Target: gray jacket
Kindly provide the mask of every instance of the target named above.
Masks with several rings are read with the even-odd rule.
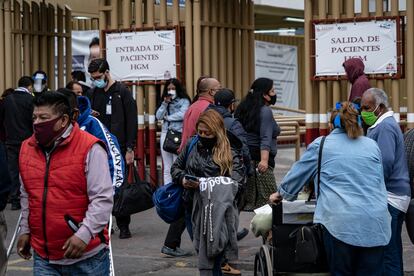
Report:
[[[162,132],[166,132],[170,129],[175,131],[182,132],[183,122],[184,116],[190,104],[189,100],[185,98],[177,98],[168,103],[162,102],[156,113],[157,120],[163,120]]]
[[[235,199],[238,189],[238,183],[229,177],[220,177],[200,178],[200,189],[194,193],[193,210],[192,215],[194,246],[198,253],[198,266],[200,270],[211,270],[214,265],[214,258],[225,251],[227,259],[232,260],[237,259],[238,255],[237,237],[238,215]]]

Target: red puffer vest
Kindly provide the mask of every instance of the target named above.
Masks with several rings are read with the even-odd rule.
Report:
[[[87,185],[85,171],[85,164],[88,152],[99,140],[86,132],[80,130],[78,124],[75,123],[70,135],[51,152],[48,162],[45,154],[37,145],[34,135],[23,142],[19,159],[20,173],[25,189],[28,194],[29,206],[29,224],[31,236],[31,244],[34,250],[43,258],[51,260],[57,260],[62,259],[65,252],[62,248],[67,239],[74,234],[65,221],[64,217],[67,213],[78,222],[82,222],[86,214],[89,202],[87,191]],[[96,235],[88,244],[86,251],[93,249],[102,242]],[[104,232],[105,242],[109,241],[106,227]]]

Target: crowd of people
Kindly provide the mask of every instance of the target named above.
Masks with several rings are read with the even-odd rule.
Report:
[[[237,242],[247,236],[248,230],[239,226],[240,211],[252,211],[270,202],[277,203],[283,199],[294,200],[302,189],[311,179],[320,181],[320,187],[316,187],[317,201],[314,222],[323,225],[323,237],[331,275],[403,275],[401,231],[404,217],[411,199],[411,191],[402,133],[390,110],[386,93],[378,88],[370,88],[360,61],[351,60],[343,64],[353,86],[349,101],[338,104],[331,114],[331,133],[324,139],[318,138],[311,144],[277,187],[274,174],[277,140],[281,130],[274,118],[271,107],[277,100],[273,79],[257,78],[238,105],[233,91],[222,87],[220,81],[210,76],[198,78],[194,100],[190,98],[180,80],[173,78],[165,82],[156,116],[161,124],[160,148],[163,165],[162,184],[172,183],[184,187],[182,216],[170,224],[161,252],[171,257],[185,257],[193,254],[181,248],[181,238],[186,229],[197,253],[200,275],[241,274],[230,263],[238,257]],[[110,267],[108,247],[110,220],[114,196],[125,181],[129,165],[134,163],[137,132],[137,113],[136,102],[127,86],[112,79],[108,62],[102,58],[91,59],[88,68],[93,87],[87,84],[84,72],[75,71],[66,87],[54,91],[48,90],[46,73],[39,70],[32,75],[20,77],[17,89],[8,89],[3,93],[0,104],[0,210],[4,210],[10,201],[12,210],[21,210],[21,217],[17,251],[22,258],[30,259],[33,253],[35,275],[108,275]],[[130,216],[116,216],[120,239],[131,239]],[[5,236],[5,219],[0,212],[0,236]],[[318,175],[318,151],[323,146],[319,180]],[[4,257],[5,249],[0,242],[0,261]],[[5,274],[5,261],[0,269],[0,275]]]
[[[17,89],[9,89],[1,95],[0,113],[2,164],[1,169],[2,181],[0,189],[1,211],[10,201],[12,210],[21,210],[20,230],[17,245],[17,252],[22,258],[29,259],[34,256],[34,275],[57,274],[88,274],[105,275],[109,274],[108,239],[108,226],[114,196],[126,179],[128,165],[133,163],[137,132],[137,113],[136,104],[129,89],[123,84],[112,79],[108,62],[100,57],[90,61],[88,68],[92,84],[88,85],[84,72],[74,71],[66,87],[51,91],[47,86],[47,74],[40,70],[29,76],[20,77]],[[185,212],[181,218],[170,224],[161,252],[172,257],[190,256],[193,252],[180,249],[181,235],[186,229],[196,245],[202,275],[221,275],[222,271],[234,274],[241,273],[228,264],[237,257],[237,242],[248,234],[246,227],[237,232],[239,212],[261,206],[275,189],[275,180],[272,174],[276,152],[275,140],[280,130],[275,122],[269,105],[275,104],[276,96],[271,79],[257,79],[248,94],[236,110],[236,100],[233,91],[222,87],[218,80],[205,75],[198,80],[196,96],[192,101],[180,80],[173,78],[165,83],[156,117],[162,123],[160,145],[163,167],[163,184],[176,183],[185,187],[184,200]],[[212,250],[215,254],[207,253],[207,245],[200,225],[202,205],[198,178],[229,177],[234,181],[233,188],[223,200],[228,204],[226,215],[212,217],[216,226],[221,225],[224,218],[229,230]],[[130,238],[130,216],[116,217],[120,239]],[[180,141],[173,150],[164,145],[167,138],[175,133]],[[266,188],[262,188],[261,177],[269,180]],[[249,198],[245,197],[247,190],[257,195]],[[215,228],[211,235],[220,235],[220,231]],[[185,175],[193,175],[195,179],[187,179]],[[268,122],[273,126],[269,133]],[[189,149],[192,140],[196,145]]]

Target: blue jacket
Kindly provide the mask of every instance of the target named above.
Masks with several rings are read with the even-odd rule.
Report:
[[[163,120],[162,132],[166,132],[170,129],[175,131],[182,132],[184,116],[186,112],[190,105],[190,101],[185,98],[176,98],[169,103],[162,102],[160,106],[156,112],[156,116],[157,120]]]
[[[114,191],[117,192],[118,188],[123,184],[124,178],[125,167],[124,160],[122,156],[119,144],[116,137],[108,131],[108,129],[96,118],[91,115],[91,107],[90,102],[88,98],[80,95],[77,99],[78,101],[78,106],[80,111],[80,115],[77,121],[81,129],[86,131],[104,142],[106,145],[108,156],[108,160]]]
[[[367,136],[368,137],[376,141],[382,153],[382,160],[384,172],[384,178],[387,191],[400,196],[411,196],[411,190],[409,182],[409,176],[403,135],[399,126],[393,116],[393,112],[389,111],[381,116],[374,125],[368,129]]]
[[[391,235],[391,219],[387,205],[387,192],[385,188],[381,158],[381,151],[373,140],[362,136],[356,139],[350,139],[342,129],[335,129],[327,137],[323,149],[321,162],[320,185],[320,191],[316,188],[318,196],[314,217],[314,222],[323,224],[332,236],[345,243],[355,246],[368,247],[388,245]],[[318,138],[310,145],[299,161],[296,162],[284,178],[280,186],[279,191],[285,200],[295,200],[302,187],[312,179],[317,183],[318,152],[321,138]]]

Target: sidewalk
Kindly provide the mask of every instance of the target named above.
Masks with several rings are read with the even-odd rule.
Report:
[[[116,275],[148,275],[171,276],[183,276],[198,275],[196,256],[185,258],[168,258],[161,255],[160,250],[163,244],[168,227],[157,215],[154,209],[152,209],[132,216],[131,231],[133,235],[131,239],[123,240],[118,239],[119,232],[115,232],[112,240]],[[239,260],[237,264],[242,271],[242,276],[249,276],[253,275],[253,266],[254,256],[261,245],[261,238],[255,238],[250,232],[249,235],[239,243]],[[294,148],[282,148],[278,150],[275,173],[278,184],[294,162]],[[10,259],[8,275],[13,276],[20,276],[32,274],[32,261],[25,261],[19,258],[14,250]],[[414,275],[414,247],[410,242],[405,232],[405,226],[404,229],[403,237],[404,243],[404,259],[405,267],[406,275]],[[5,214],[9,226],[8,243],[10,239],[19,213],[15,211],[6,210]],[[243,212],[240,217],[240,227],[244,227],[248,228],[254,214]],[[187,233],[184,233],[183,237],[182,248],[188,250],[192,250],[192,245]]]

